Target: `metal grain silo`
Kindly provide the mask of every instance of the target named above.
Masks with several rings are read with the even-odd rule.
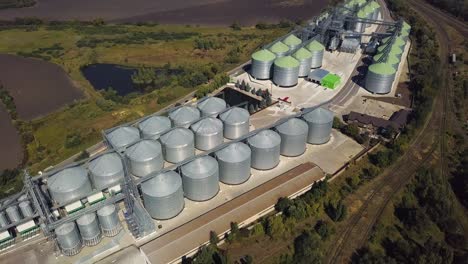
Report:
[[[134,127],[126,126],[122,126],[124,127],[119,127],[113,130],[107,134],[107,138],[110,142],[113,148],[117,149],[119,151],[132,144],[140,139],[140,133],[138,129]]]
[[[69,256],[75,255],[79,253],[82,247],[82,244],[78,230],[74,222],[69,222],[58,226],[55,230],[56,238],[59,246],[61,250],[64,255]]]
[[[194,160],[187,164],[181,167],[183,186],[184,193],[187,198],[194,201],[204,201],[208,200],[212,198],[218,193],[219,189],[219,173],[218,162],[213,158],[209,156],[204,156]]]
[[[296,51],[293,55],[293,57],[299,61],[299,77],[306,77],[310,73],[311,65],[312,54],[308,50],[304,48],[300,48],[300,49]]]
[[[0,211],[0,228],[2,228],[10,224],[9,220],[7,218],[5,211]]]
[[[138,127],[141,132],[141,134],[142,138],[149,139],[155,139],[155,140],[159,138],[161,134],[171,128],[171,121],[168,117],[164,116],[151,116],[138,124]]]
[[[102,190],[106,188],[114,186],[122,182],[124,178],[124,170],[122,161],[120,155],[116,153],[107,153],[93,159],[89,162],[88,169],[95,188],[98,190]]]
[[[200,118],[200,112],[197,108],[189,106],[182,106],[173,111],[169,113],[169,118],[173,121],[174,125],[174,126],[178,126],[188,128],[190,125],[192,123]]]
[[[271,78],[272,70],[272,66],[276,57],[276,55],[270,51],[265,49],[263,49],[252,54],[251,59],[251,74],[255,79],[262,80],[266,80]]]
[[[47,183],[49,191],[52,197],[55,202],[61,205],[65,205],[69,203],[78,198],[83,197],[91,193],[92,189],[91,184],[88,178],[87,172],[82,166],[77,166],[64,169],[56,173],[49,178]]]
[[[251,174],[251,151],[249,147],[245,144],[240,142],[236,142],[216,152],[216,156],[218,161],[219,167],[219,175],[220,181],[226,184],[237,185],[246,182],[249,178]]]
[[[193,132],[191,130],[184,128],[176,128],[161,136],[160,140],[163,146],[163,150],[164,156],[166,161],[173,163],[177,163],[195,155],[194,136]]]
[[[323,57],[325,48],[321,43],[316,40],[313,41],[306,45],[306,49],[310,51],[312,55],[311,62],[311,68],[320,68],[322,65]]]
[[[271,169],[275,167],[279,164],[280,153],[281,137],[275,132],[271,130],[264,130],[251,137],[247,141],[252,151],[251,162],[251,166],[256,169],[261,170],[267,170]]]
[[[118,217],[117,210],[114,204],[110,204],[101,208],[97,211],[97,214],[102,232],[103,235],[107,237],[112,237],[116,235],[120,232],[121,228],[120,222]]]
[[[7,214],[9,219],[11,223],[15,223],[20,221],[22,218],[19,211],[18,206],[14,205],[9,207],[6,210],[6,214]]]
[[[221,112],[226,109],[227,106],[225,101],[223,99],[216,97],[208,97],[208,98],[197,104],[197,108],[201,111],[202,116],[210,116],[214,117]]]
[[[129,147],[125,152],[125,155],[128,160],[129,168],[130,171],[134,176],[141,177],[145,176],[151,173],[156,172],[162,169],[164,165],[163,151],[161,145],[158,141],[150,139],[142,140]]]
[[[281,138],[281,144],[280,151],[281,155],[293,157],[302,155],[305,152],[306,148],[308,132],[308,127],[306,122],[300,119],[296,118],[292,118],[287,121],[281,124],[275,128]]]
[[[303,42],[299,38],[292,34],[291,34],[285,38],[282,42],[288,46],[290,50],[294,50]]]
[[[396,70],[392,65],[385,63],[377,63],[369,66],[365,81],[365,87],[369,92],[373,93],[382,94],[386,94],[390,92],[392,87],[393,82],[395,78]]]
[[[396,37],[394,40],[393,45],[395,45],[401,49],[403,49],[403,48],[406,44],[406,42],[400,37]],[[382,43],[386,45],[390,43],[391,39],[391,37],[387,37],[382,40]]]
[[[237,107],[234,107],[221,114],[219,118],[223,121],[224,129],[224,137],[228,139],[236,139],[248,133],[249,131],[249,125],[250,116],[249,112],[245,109]]]
[[[381,63],[386,63],[392,65],[395,69],[399,69],[398,68],[400,61],[397,57],[391,54],[391,53],[384,57],[384,53],[377,53],[373,58],[373,62],[376,63],[383,62]]]
[[[377,49],[379,53],[385,52],[389,52],[391,54],[395,56],[399,59],[401,58],[403,51],[398,45],[393,44],[392,46],[388,47],[386,46],[388,45],[382,45]]]
[[[96,213],[92,213],[86,214],[77,219],[76,222],[78,226],[81,235],[82,241],[83,244],[87,246],[92,246],[96,245],[100,242],[102,238],[100,229],[97,217],[96,218]]]
[[[28,217],[32,217],[34,215],[34,211],[33,209],[30,201],[24,200],[26,201],[21,201],[18,205],[22,215],[26,218]]]
[[[290,56],[285,56],[275,60],[274,65],[273,81],[276,85],[284,87],[290,87],[295,85],[298,83],[299,71],[299,61]]]
[[[360,33],[364,32],[366,27],[365,23],[361,21],[357,21],[355,24],[354,31],[356,32],[360,32]],[[360,19],[365,19],[367,18],[367,14],[363,11],[365,10],[360,10],[357,14],[357,18]]]
[[[290,50],[288,46],[281,42],[277,42],[268,49],[276,55],[276,58],[282,57]]]
[[[221,120],[212,117],[208,117],[201,120],[191,126],[191,128],[195,134],[195,147],[200,150],[206,151],[211,149],[223,143],[224,140],[223,135],[223,124]]]
[[[144,202],[144,206],[152,218],[162,220],[173,218],[179,214],[184,209],[184,194],[182,186],[182,180],[179,174],[174,171],[167,171],[169,172],[160,173],[151,179],[142,183],[141,188]]]
[[[304,115],[303,118],[306,122],[308,126],[308,132],[307,141],[308,143],[317,145],[324,144],[328,142],[331,136],[332,127],[333,123],[334,115],[330,110],[320,107]]]

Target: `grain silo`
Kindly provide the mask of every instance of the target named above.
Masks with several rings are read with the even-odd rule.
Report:
[[[107,237],[112,237],[116,235],[120,232],[121,228],[121,227],[116,207],[114,204],[110,204],[101,208],[97,211],[97,214],[102,232],[103,235]]]
[[[177,163],[186,159],[190,157],[194,156],[195,152],[194,139],[194,135],[192,131],[188,129],[184,128],[176,128],[161,136],[160,140],[163,146],[163,151],[166,161],[173,163]]]
[[[179,214],[184,209],[184,194],[182,186],[182,180],[179,174],[174,171],[167,171],[169,172],[160,173],[149,180],[146,181],[141,184],[142,195],[143,195],[144,206],[152,218],[162,220],[173,218]]]
[[[277,86],[288,87],[294,86],[298,83],[299,69],[299,61],[290,56],[285,56],[275,60],[274,65],[273,81]]]
[[[310,51],[312,55],[311,62],[311,68],[320,68],[322,65],[323,57],[325,48],[321,43],[316,40],[313,40],[313,41],[306,45],[306,49]]]
[[[236,142],[216,152],[216,156],[218,161],[219,167],[219,175],[220,181],[226,184],[237,185],[246,182],[249,178],[251,174],[251,151],[249,147],[245,144],[240,142]]]
[[[400,61],[397,57],[390,53],[386,57],[382,56],[385,54],[383,53],[377,53],[373,58],[373,62],[376,63],[383,62],[381,63],[386,63],[392,65],[395,69],[399,69],[398,68]]]
[[[221,112],[226,109],[227,106],[225,101],[223,99],[216,97],[208,97],[208,98],[202,101],[197,104],[197,108],[201,111],[202,116],[208,116],[215,117]]]
[[[19,222],[22,218],[19,211],[18,206],[14,205],[13,205],[11,206],[10,206],[6,209],[6,213],[8,217],[9,218],[11,223],[14,223]]]
[[[317,145],[324,144],[328,142],[331,136],[332,127],[333,123],[334,115],[330,110],[320,107],[315,109],[312,111],[304,115],[303,118],[306,122],[308,126],[308,132],[307,141],[308,143]]]
[[[237,107],[232,107],[232,108],[221,114],[219,118],[223,121],[224,129],[224,137],[228,139],[236,139],[248,133],[250,124],[249,125],[250,116],[249,112],[245,109]]]
[[[282,42],[288,46],[290,50],[294,50],[297,49],[298,46],[301,45],[302,41],[299,38],[292,34],[290,34],[290,35],[285,38],[284,38]]]
[[[403,51],[399,46],[395,45],[393,45],[389,47],[386,46],[388,45],[382,45],[377,49],[378,51],[378,53],[388,52],[400,59],[402,55]]]
[[[308,127],[306,122],[300,119],[296,118],[292,118],[287,121],[281,124],[275,128],[281,138],[281,144],[280,151],[281,155],[293,157],[301,155],[305,152],[306,148],[308,131]]]
[[[265,49],[263,49],[252,54],[251,61],[251,74],[255,79],[262,80],[266,80],[271,78],[272,70],[272,66],[276,57],[276,55],[270,51]]]
[[[62,252],[66,256],[70,256],[78,254],[82,248],[82,244],[78,230],[74,222],[70,222],[61,225],[56,228],[55,231],[57,242]]]
[[[218,162],[213,158],[209,156],[204,156],[194,160],[187,164],[181,167],[183,186],[184,193],[187,198],[194,201],[204,201],[208,200],[212,198],[218,193],[219,189],[219,171]]]
[[[95,158],[90,161],[88,167],[89,173],[94,185],[95,189],[100,190],[120,184],[124,178],[124,170],[121,158],[119,154],[115,153],[106,153]]]
[[[164,161],[162,148],[160,142],[156,140],[149,139],[145,140],[142,140],[127,148],[125,155],[128,161],[129,167],[130,172],[135,176],[139,177],[143,177],[151,173],[156,172],[162,169],[164,165]]]
[[[362,22],[362,19],[367,19],[367,15],[364,10],[361,9],[357,14],[357,18],[361,21],[356,21],[354,29],[355,32],[361,33],[365,31],[366,25],[364,22]]]
[[[173,122],[174,126],[176,126],[188,128],[193,122],[199,119],[201,115],[199,110],[197,108],[189,106],[182,106],[173,111],[169,113],[169,117]]]
[[[283,43],[281,42],[277,42],[268,49],[276,55],[276,58],[283,57],[289,51],[289,47]]]
[[[92,246],[96,245],[100,242],[102,238],[100,229],[97,217],[95,212],[91,212],[93,213],[86,214],[78,218],[76,222],[82,239],[82,243],[87,246]]]
[[[18,205],[22,215],[26,218],[31,217],[34,215],[34,211],[32,207],[31,202],[27,200],[26,200],[19,202],[19,205]]]
[[[171,121],[168,117],[164,116],[152,116],[142,121],[138,124],[138,127],[141,132],[141,134],[142,138],[149,139],[155,139],[155,140],[159,138],[161,134],[171,128]]]
[[[308,50],[304,48],[299,48],[293,55],[293,57],[299,61],[299,77],[307,77],[310,72],[312,55]]]
[[[2,228],[10,224],[9,220],[7,218],[5,211],[0,211],[0,228]]]
[[[395,45],[401,49],[406,45],[406,42],[400,37],[395,37],[394,40],[393,45]],[[391,37],[387,37],[382,40],[382,44],[386,45],[390,43],[391,43],[392,38]]]
[[[370,3],[373,6],[374,10],[374,18],[372,19],[376,20],[379,19],[380,15],[380,7],[379,3],[378,3],[375,1],[374,1]]]
[[[91,184],[88,178],[87,172],[82,166],[77,166],[64,169],[56,173],[49,178],[47,182],[49,192],[55,202],[61,205],[65,205],[79,198],[85,197],[91,193],[92,189]]]
[[[392,65],[385,63],[377,63],[369,66],[365,81],[365,87],[369,92],[379,94],[386,94],[390,92],[392,87],[393,82],[395,78],[396,70]]]
[[[281,137],[275,132],[271,130],[264,130],[251,137],[247,141],[252,151],[251,162],[251,166],[256,169],[261,170],[267,170],[271,169],[275,167],[279,164],[280,153]]]
[[[140,139],[140,133],[138,129],[134,127],[127,126],[123,126],[115,129],[108,133],[106,136],[113,148],[118,150],[122,150],[126,147],[132,144]]]
[[[208,117],[201,120],[192,125],[191,128],[195,134],[195,147],[200,150],[206,151],[212,149],[217,146],[223,143],[224,140],[223,135],[223,124],[221,120],[212,117]]]

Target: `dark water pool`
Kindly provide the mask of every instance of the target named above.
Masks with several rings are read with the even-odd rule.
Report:
[[[96,90],[104,90],[112,87],[119,95],[123,96],[133,92],[139,92],[134,86],[131,78],[132,74],[136,72],[136,69],[129,68],[118,65],[112,64],[94,64],[83,68],[82,72],[85,77],[92,85]]]

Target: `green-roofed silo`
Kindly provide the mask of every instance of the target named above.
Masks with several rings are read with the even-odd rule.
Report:
[[[401,58],[403,51],[399,46],[394,44],[390,46],[388,45],[390,44],[383,44],[385,45],[381,45],[377,50],[378,50],[378,53],[387,52],[388,52],[399,58]]]
[[[377,20],[379,18],[380,10],[380,5],[375,1],[370,2],[369,4],[373,9],[373,17],[371,17],[375,20]]]
[[[311,60],[311,68],[319,68],[323,65],[322,64],[324,54],[325,46],[316,40],[313,40],[313,41],[306,45],[305,48],[310,51],[312,55]]]
[[[285,87],[289,87],[294,86],[298,83],[299,71],[300,62],[291,56],[285,56],[275,60],[274,65],[273,82],[278,86]]]
[[[268,49],[275,54],[277,58],[285,56],[286,53],[289,52],[290,49],[289,48],[287,45],[281,42],[277,42]]]
[[[399,66],[400,60],[398,57],[392,54],[391,53],[386,56],[383,55],[386,53],[377,53],[373,58],[373,62],[376,63],[386,63],[391,65],[397,70]]]
[[[357,32],[364,32],[365,28],[365,24],[363,22],[359,21],[357,21],[354,26],[354,31]],[[360,10],[357,14],[357,18],[360,19],[366,19],[367,17],[365,12],[363,11],[365,10]]]
[[[306,49],[304,48],[299,48],[293,55],[293,57],[299,61],[299,77],[306,77],[310,73],[311,65],[312,53]]]
[[[251,61],[251,74],[255,79],[264,80],[269,79],[271,78],[272,68],[273,63],[276,58],[276,55],[270,51],[265,49],[263,49],[252,54]]]
[[[370,92],[376,94],[386,94],[390,92],[392,87],[393,81],[395,80],[396,70],[393,66],[387,63],[376,63],[371,65],[370,65],[366,76],[365,83],[365,88]]]
[[[294,50],[303,42],[299,38],[292,34],[291,34],[281,41],[288,46],[290,50]]]

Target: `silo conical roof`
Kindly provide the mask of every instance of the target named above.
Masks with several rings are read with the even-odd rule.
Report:
[[[162,153],[162,149],[161,145],[158,141],[154,140],[143,140],[129,147],[125,152],[126,156],[129,157],[133,160],[141,162],[148,161],[152,160],[153,159]]]
[[[102,155],[90,161],[88,167],[92,174],[103,176],[113,176],[117,173],[121,172],[123,170],[123,166],[122,161],[120,157],[117,153],[109,153]]]
[[[382,62],[386,62],[391,64],[395,64],[400,62],[400,61],[396,56],[392,54],[388,54],[388,55],[384,61]],[[380,60],[384,54],[385,53],[377,53],[373,58],[374,62],[376,62]]]
[[[69,223],[65,223],[59,226],[55,229],[55,232],[60,235],[65,235],[71,232],[75,229],[75,226],[74,222],[67,222]]]
[[[290,56],[284,56],[286,57],[282,57],[275,60],[275,63],[274,61],[275,66],[283,68],[290,68],[299,67],[300,64],[299,61]]]
[[[94,213],[90,213],[82,216],[77,219],[77,224],[80,225],[86,225],[91,223],[95,221],[96,217],[96,214]]]
[[[330,111],[330,110],[320,107],[304,115],[303,117],[306,121],[310,123],[321,124],[325,124],[330,122],[330,120],[333,120],[334,116],[333,112]]]
[[[243,123],[250,118],[250,115],[248,111],[242,108],[237,107],[233,107],[220,115],[220,119],[227,123],[232,124],[241,124]]]
[[[295,36],[296,35],[290,34],[292,35],[287,36],[282,42],[287,45],[290,46],[296,46],[301,44],[303,42],[300,39]]]
[[[189,129],[183,128],[175,128],[167,133],[163,135],[162,135],[160,139],[163,144],[171,146],[185,146],[191,144],[194,140],[194,135]]]
[[[150,135],[158,135],[167,130],[171,128],[171,122],[169,118],[164,116],[153,116],[144,120],[138,124],[139,129],[145,134]]]
[[[357,17],[363,19],[367,17],[367,13],[362,9],[357,13]]]
[[[183,175],[190,178],[195,179],[203,179],[208,177],[206,176],[211,176],[213,171],[219,170],[218,169],[218,165],[217,161],[213,158],[209,156],[204,156],[194,160],[187,164],[182,166],[181,170]]]
[[[197,104],[198,109],[199,109],[204,113],[208,114],[209,115],[218,113],[226,109],[226,103],[223,99],[216,97],[210,97]]]
[[[369,66],[369,71],[371,71],[377,74],[388,75],[394,74],[396,72],[395,68],[390,65],[391,64],[383,63],[376,63]]]
[[[263,49],[261,50],[256,52],[252,54],[252,59],[259,61],[271,61],[275,59],[276,57],[276,55],[270,51],[265,49]]]
[[[200,118],[200,111],[196,108],[188,106],[183,106],[173,111],[169,114],[169,117],[173,120],[177,121],[177,123],[184,123],[191,122]]]
[[[235,142],[237,143],[233,143],[226,147],[216,152],[216,157],[217,155],[218,159],[231,162],[231,163],[245,161],[246,157],[250,157],[251,153],[251,149],[245,144],[240,142]]]
[[[271,148],[271,147],[279,145],[281,142],[281,137],[275,132],[271,130],[264,130],[249,138],[248,139],[248,143],[252,146],[258,148]]]
[[[293,55],[293,57],[299,60],[308,59],[310,59],[312,56],[311,52],[304,48],[299,48]]]
[[[405,45],[406,43],[401,37],[397,37],[394,42],[394,45],[401,46]],[[388,44],[391,38],[392,37],[387,37],[382,40],[382,43],[387,44]]]
[[[281,42],[277,42],[271,46],[270,49],[273,53],[282,53],[287,52],[289,51],[289,47],[283,43]]]
[[[140,134],[137,128],[133,127],[125,126],[123,127],[119,127],[113,130],[109,133],[108,132],[107,137],[112,145],[117,148],[119,148],[127,146],[139,140],[140,138]]]
[[[81,188],[84,183],[89,180],[87,175],[87,171],[81,166],[74,166],[76,167],[71,167],[60,171],[53,175],[48,179],[48,187],[56,192],[67,192],[75,190]]]
[[[174,193],[179,189],[182,184],[182,180],[179,174],[173,171],[167,171],[169,172],[160,173],[151,179],[146,181],[141,184],[141,188],[144,193],[150,195],[154,197],[164,197],[170,195]]]
[[[376,1],[373,1],[369,4],[375,9],[380,8],[379,2],[378,4]]]
[[[296,118],[292,118],[287,121],[277,126],[276,129],[279,132],[286,135],[303,135],[303,134],[308,132],[308,127],[307,123],[300,119]]]
[[[306,45],[306,48],[310,51],[321,51],[325,49],[325,47],[321,43],[316,40],[313,41]]]
[[[216,118],[210,117],[201,120],[197,122],[191,126],[192,130],[196,133],[201,133],[199,134],[207,135],[216,134],[223,130],[223,125],[222,121]]]
[[[403,30],[408,31],[412,28],[411,27],[406,21],[404,21],[402,27]]]

